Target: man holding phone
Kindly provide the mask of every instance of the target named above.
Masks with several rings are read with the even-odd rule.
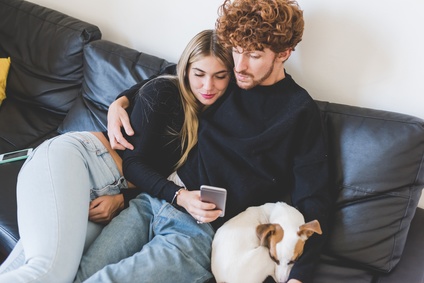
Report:
[[[308,241],[301,258],[295,263],[288,282],[312,282],[314,268],[328,232],[328,218],[331,205],[329,194],[329,174],[325,133],[317,105],[305,90],[295,83],[291,76],[285,72],[284,64],[302,38],[304,24],[302,12],[294,0],[226,0],[220,8],[220,16],[217,21],[217,32],[221,41],[233,50],[235,76],[237,85],[232,92],[206,110],[200,122],[198,145],[191,152],[187,161],[176,173],[187,189],[176,192],[175,202],[198,221],[209,224],[216,230],[227,220],[251,206],[290,199],[292,203],[304,216],[306,222],[317,218],[323,231],[323,236],[314,235]],[[123,125],[127,134],[131,136],[131,129],[122,106],[130,101],[125,97],[113,103],[109,109],[108,131],[113,148],[132,148],[121,135],[120,126]],[[144,278],[143,282],[149,282],[155,276],[144,273],[143,267],[128,266],[123,262],[110,265],[96,273],[88,282],[103,279]],[[220,211],[205,208],[201,200],[199,188],[203,185],[219,186],[227,190],[226,216],[219,218]],[[193,259],[205,263],[205,272],[210,272],[207,258]],[[190,268],[174,261],[173,265],[180,265],[181,273]],[[169,278],[173,276],[173,270],[162,270],[156,272],[168,272]],[[164,266],[158,256],[155,260],[158,266]],[[133,209],[138,204],[133,201],[128,209]],[[179,246],[178,250],[183,251],[191,247]],[[180,233],[184,234],[184,227],[178,227]],[[142,253],[135,253],[133,262]],[[192,282],[198,282],[194,277]]]

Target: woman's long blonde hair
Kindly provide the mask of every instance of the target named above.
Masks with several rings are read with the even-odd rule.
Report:
[[[213,56],[222,62],[228,69],[231,73],[234,65],[230,49],[226,48],[218,42],[218,39],[214,30],[204,30],[193,37],[184,50],[180,58],[176,69],[178,80],[178,82],[185,119],[180,133],[181,139],[182,156],[176,165],[176,169],[180,167],[187,159],[190,150],[196,145],[198,138],[198,127],[199,123],[198,116],[200,112],[204,109],[204,105],[199,102],[190,88],[188,72],[191,64],[208,56]]]

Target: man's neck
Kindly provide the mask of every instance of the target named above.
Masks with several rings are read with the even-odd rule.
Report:
[[[286,75],[285,72],[284,66],[282,65],[277,68],[275,68],[271,75],[263,82],[259,85],[264,86],[270,86],[275,84],[280,81],[284,79]]]

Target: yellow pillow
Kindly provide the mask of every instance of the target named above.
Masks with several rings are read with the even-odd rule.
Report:
[[[10,65],[10,57],[6,58],[0,58],[0,106],[2,102],[6,97],[6,92],[5,94],[6,84],[7,78]]]

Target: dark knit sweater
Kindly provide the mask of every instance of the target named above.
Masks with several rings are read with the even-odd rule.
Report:
[[[174,171],[174,168],[181,156],[181,140],[179,135],[184,119],[184,115],[178,88],[169,78],[156,78],[145,84],[135,96],[130,119],[135,134],[132,137],[126,136],[127,140],[134,145],[134,150],[125,150],[122,155],[123,161],[123,170],[125,178],[136,186],[138,189],[130,189],[122,191],[127,202],[130,197],[133,197],[141,192],[146,192],[152,196],[171,201],[175,193],[180,187],[165,178]]]
[[[188,189],[197,189],[204,184],[227,188],[226,216],[211,223],[216,229],[229,219],[249,207],[266,203],[291,199],[292,205],[299,209],[307,221],[318,219],[324,232],[324,236],[313,236],[307,242],[304,254],[293,269],[291,277],[310,283],[315,261],[318,257],[328,230],[327,220],[330,207],[329,194],[329,176],[326,141],[319,110],[313,100],[305,90],[296,84],[292,78],[286,74],[286,78],[271,86],[258,86],[250,90],[237,89],[225,98],[208,109],[201,118],[198,146],[193,150],[184,166],[178,170],[178,174]]]

